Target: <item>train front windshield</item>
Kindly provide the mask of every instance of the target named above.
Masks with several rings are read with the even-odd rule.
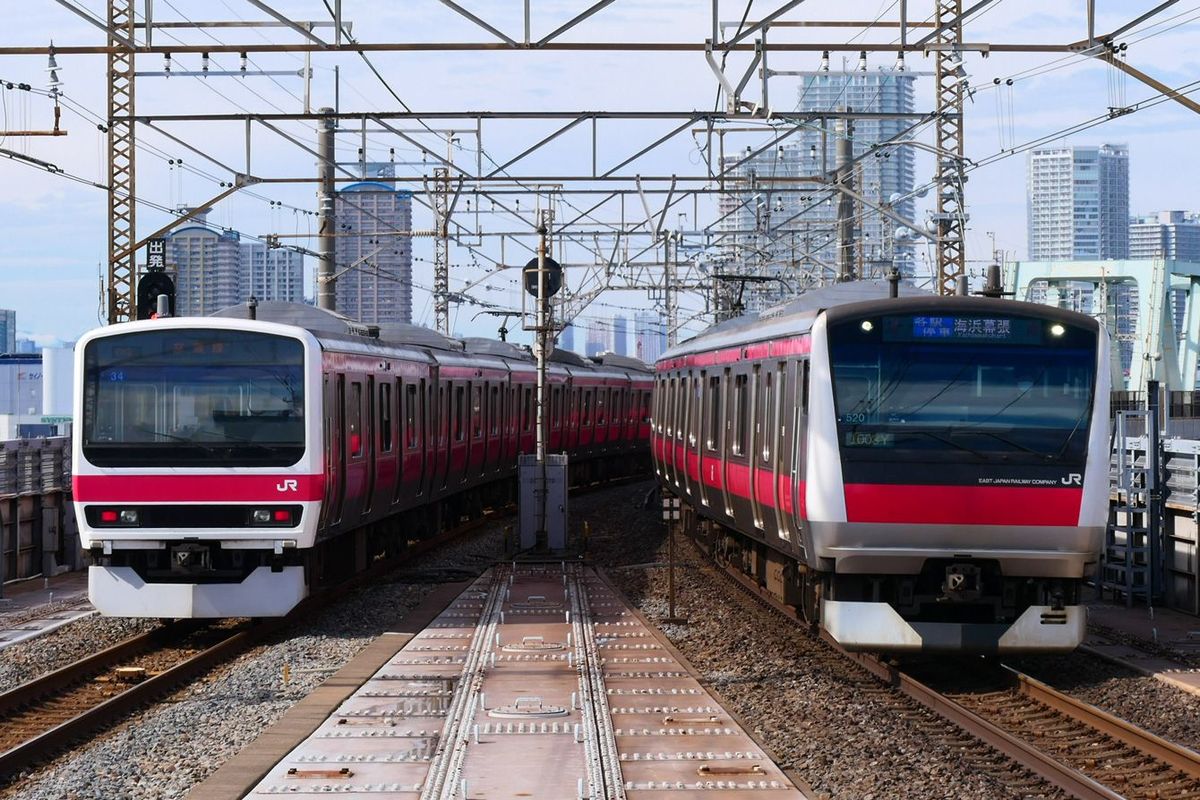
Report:
[[[83,452],[89,462],[102,466],[284,466],[296,463],[304,454],[304,350],[297,339],[248,331],[196,329],[166,329],[95,339],[85,350]]]
[[[1096,371],[1097,333],[1048,320],[1019,317],[884,315],[830,326],[830,348],[839,439],[844,459],[856,461],[930,460],[944,462],[1080,465],[1085,458]]]

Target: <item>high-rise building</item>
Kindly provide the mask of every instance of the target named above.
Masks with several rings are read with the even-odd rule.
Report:
[[[1200,211],[1160,211],[1155,214],[1132,218],[1129,230],[1129,259],[1157,259],[1200,262]]]
[[[303,302],[303,255],[290,249],[268,247],[265,243],[241,242],[240,250],[238,302],[246,302],[252,296],[261,301],[269,300],[299,303]]]
[[[635,327],[636,351],[634,355],[646,363],[653,364],[667,348],[667,335],[665,319],[657,312],[648,312],[637,312],[634,319]]]
[[[628,323],[628,319],[622,315],[616,315],[613,319],[612,326],[613,342],[612,347],[614,354],[622,356],[626,356],[628,351],[627,345]]]
[[[16,310],[0,309],[0,355],[5,354],[16,353]]]
[[[610,350],[610,337],[609,324],[601,319],[589,323],[585,351],[585,355],[591,357]]]
[[[1104,144],[1097,146],[1062,146],[1032,150],[1028,158],[1028,187],[1027,194],[1029,259],[1035,261],[1097,260],[1130,258],[1128,148],[1124,145]]]
[[[167,272],[172,272],[176,287],[176,314],[183,316],[204,316],[239,302],[240,266],[240,235],[233,231],[219,232],[206,227],[207,210],[196,215],[194,224],[189,224],[168,233],[167,260]]]
[[[814,182],[800,183],[796,178],[829,175],[835,170],[838,134],[833,121],[810,123],[788,138],[783,146],[760,153],[726,155],[724,163],[740,190],[720,196],[722,251],[733,270],[779,279],[745,286],[743,301],[748,310],[760,310],[795,295],[813,280],[833,279],[837,261],[836,238],[837,198]],[[874,71],[818,71],[802,73],[796,111],[851,110],[878,113],[905,114],[913,112],[915,73],[890,69]],[[858,159],[853,174],[854,190],[875,205],[889,204],[894,214],[911,220],[916,210],[910,194],[914,187],[914,156],[910,147],[878,147],[877,156]],[[881,275],[893,264],[910,276],[914,270],[914,248],[911,242],[897,242],[894,235],[895,223],[876,211],[855,205],[854,260],[860,275]],[[881,142],[899,137],[908,123],[903,119],[855,119],[851,138],[853,157],[859,158]]]
[[[336,310],[362,323],[410,323],[412,316],[412,269],[411,230],[412,206],[411,193],[393,189],[390,184],[376,181],[366,181],[348,186],[337,194],[335,203],[336,237]]]
[[[567,324],[559,334],[557,348],[567,351],[574,351],[574,341],[575,329],[573,324]]]

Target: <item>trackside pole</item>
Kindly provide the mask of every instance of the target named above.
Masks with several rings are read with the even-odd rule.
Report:
[[[663,519],[667,526],[668,548],[668,615],[662,622],[674,624],[684,624],[688,622],[687,617],[676,616],[676,589],[675,572],[676,562],[675,539],[675,531],[681,518],[681,499],[664,492],[662,501],[663,505]]]
[[[534,353],[536,364],[536,411],[535,454],[519,456],[519,533],[520,549],[536,551],[540,553],[565,551],[567,546],[567,458],[565,454],[551,454],[547,452],[549,431],[547,362],[553,343],[554,328],[549,300],[561,284],[561,270],[548,254],[550,211],[543,211],[538,230],[539,237],[537,258],[525,266],[525,289],[536,298],[534,333]]]

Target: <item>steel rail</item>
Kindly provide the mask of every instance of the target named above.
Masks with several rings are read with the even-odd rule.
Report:
[[[171,691],[222,662],[253,646],[266,637],[310,615],[318,607],[339,598],[365,583],[404,564],[407,560],[441,546],[503,514],[493,511],[418,543],[396,559],[381,562],[343,583],[304,599],[286,616],[262,621],[247,630],[232,633],[229,637],[169,669],[137,684],[70,719],[0,754],[0,785],[36,762],[65,749],[78,740],[120,720],[136,709]],[[53,696],[115,665],[153,649],[167,639],[198,627],[195,620],[181,620],[167,626],[130,638],[86,659],[26,683],[0,696],[0,716],[35,706],[41,699]]]
[[[1123,796],[990,722],[933,689],[871,655],[845,651],[822,631],[822,637],[846,656],[876,676],[970,735],[982,741],[1045,780],[1081,800],[1123,800]]]
[[[9,777],[65,748],[78,739],[110,724],[157,697],[167,693],[285,624],[281,620],[273,624],[266,623],[251,629],[233,633],[225,639],[163,672],[137,684],[70,719],[0,754],[0,777]],[[17,703],[24,697],[27,705],[60,689],[49,689],[51,685],[67,683],[62,689],[80,683],[86,675],[95,674],[96,668],[80,669],[83,664],[93,663],[89,659],[19,687],[4,696],[4,703]],[[124,652],[125,657],[152,649],[153,643],[145,640],[163,636],[161,629],[117,645],[98,654],[110,660]]]
[[[0,754],[0,786],[9,781],[18,773],[68,747],[79,740],[120,720],[136,709],[171,691],[222,662],[253,646],[266,637],[310,615],[312,611],[401,566],[409,560],[441,546],[496,519],[509,515],[513,509],[511,505],[503,509],[487,511],[478,517],[417,543],[396,558],[378,562],[369,569],[338,585],[305,598],[286,616],[259,622],[249,629],[232,633],[227,638],[167,670],[129,688],[82,713]],[[130,638],[83,660],[28,682],[0,695],[0,717],[22,709],[35,707],[40,700],[70,688],[124,661],[152,650],[166,639],[198,629],[196,620],[179,620],[162,627]],[[645,476],[621,476],[595,485],[570,487],[572,495],[641,479]]]
[[[30,680],[0,695],[0,718],[32,705],[42,698],[60,692],[112,667],[148,651],[161,644],[163,639],[172,635],[171,627],[181,623],[173,623],[129,638],[66,666]]]
[[[1123,796],[1002,729],[933,689],[871,655],[846,651],[822,629],[820,637],[834,649],[881,680],[940,716],[969,735],[985,743],[1044,780],[1081,800],[1123,800]],[[732,578],[753,596],[774,610],[802,624],[807,624],[794,609],[781,603],[754,582],[731,566],[716,564],[717,568]]]
[[[1067,695],[1011,667],[1004,666],[1022,695],[1053,709],[1116,740],[1177,769],[1194,779],[1200,779],[1200,755],[1194,751],[1171,742],[1087,703]]]

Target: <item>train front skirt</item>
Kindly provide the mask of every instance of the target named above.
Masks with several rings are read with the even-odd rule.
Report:
[[[822,625],[835,640],[848,650],[880,652],[945,652],[999,654],[1070,652],[1083,642],[1086,626],[1086,610],[1080,606],[1053,607],[1049,606],[1031,606],[1011,624],[992,624],[907,621],[887,603],[823,600],[821,609]]]
[[[303,566],[286,566],[274,573],[269,565],[256,568],[240,583],[147,583],[130,567],[90,566],[89,571],[89,598],[103,615],[122,617],[184,618],[269,617],[285,616],[307,593]]]

